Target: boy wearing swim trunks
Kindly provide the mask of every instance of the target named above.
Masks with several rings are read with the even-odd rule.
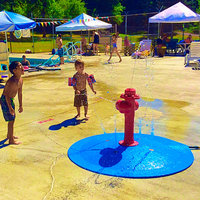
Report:
[[[8,123],[8,126],[7,139],[9,139],[9,144],[13,144],[17,145],[21,143],[19,142],[18,142],[14,139],[19,139],[15,136],[13,136],[14,123],[15,119],[15,109],[14,98],[17,94],[18,92],[19,107],[18,112],[19,110],[19,113],[23,112],[22,101],[22,89],[23,81],[21,77],[24,73],[24,71],[23,67],[21,63],[16,61],[14,61],[10,64],[9,69],[9,70],[13,75],[6,83],[4,90],[0,99],[0,102],[4,118]]]
[[[84,106],[84,114],[86,119],[88,119],[87,113],[88,111],[87,91],[86,88],[86,80],[87,82],[89,77],[88,74],[84,72],[84,62],[79,59],[75,61],[75,68],[77,72],[78,73],[74,74],[73,79],[76,83],[73,87],[75,91],[74,104],[74,105],[77,109],[77,113],[76,118],[79,117],[80,117],[80,107],[83,106]],[[96,92],[94,89],[92,84],[89,84],[90,87],[94,94],[96,94]]]

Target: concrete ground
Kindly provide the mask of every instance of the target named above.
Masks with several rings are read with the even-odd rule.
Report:
[[[88,86],[89,110],[90,119],[86,121],[82,120],[80,124],[70,126],[68,122],[75,116],[76,111],[73,105],[73,88],[68,86],[68,77],[72,77],[75,72],[73,63],[65,64],[60,71],[50,72],[46,71],[28,73],[24,74],[23,99],[24,113],[17,113],[14,133],[19,137],[23,144],[16,146],[7,146],[0,142],[0,200],[7,200],[111,200],[189,200],[200,200],[200,172],[199,168],[200,158],[200,150],[192,150],[195,160],[191,167],[184,171],[173,175],[160,178],[146,179],[132,179],[112,177],[98,174],[87,171],[73,164],[67,156],[67,151],[72,144],[81,139],[94,135],[117,131],[122,132],[124,124],[124,116],[115,109],[115,101],[120,99],[120,95],[128,87],[135,88],[142,99],[140,108],[136,111],[135,128],[136,133],[140,131],[145,134],[153,133],[157,136],[165,137],[190,146],[200,146],[200,96],[200,88],[199,84],[200,76],[200,71],[184,67],[184,57],[153,58],[134,60],[129,57],[122,57],[122,63],[118,63],[118,58],[114,56],[111,64],[106,63],[108,56],[81,57],[85,62],[85,71],[90,74],[94,74],[97,81],[94,86],[97,92],[94,96]],[[7,125],[0,113],[0,141],[6,138]],[[51,55],[35,54],[27,57],[45,58]],[[15,101],[17,108],[18,104],[16,96]],[[0,88],[0,94],[4,91]],[[11,56],[16,57],[16,54]]]

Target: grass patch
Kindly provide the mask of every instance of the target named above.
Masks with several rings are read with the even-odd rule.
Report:
[[[53,50],[52,49],[56,48],[55,39],[53,39],[52,34],[48,34],[46,38],[44,38],[43,39],[42,34],[35,34],[34,37],[34,45],[33,43],[31,38],[30,38],[27,40],[23,39],[21,40],[17,40],[10,43],[9,41],[8,43],[8,47],[11,53],[25,53],[26,50],[29,49],[33,52],[35,53],[46,52],[50,52]],[[143,39],[147,39],[147,36],[141,35],[128,35],[128,39],[129,39],[131,43],[135,43],[135,47],[137,48],[139,44],[139,42]],[[66,43],[71,41],[71,39],[70,35],[66,35],[68,34],[64,35],[63,36],[63,44],[67,44]],[[77,34],[72,36],[72,40],[73,42],[80,41],[81,39],[81,35],[77,35]],[[182,33],[175,33],[174,39],[182,40]],[[99,50],[102,52],[104,52],[104,45],[99,45]],[[199,36],[197,35],[193,35],[193,40],[199,40]],[[121,36],[123,41],[124,40],[125,34],[120,34],[120,38]],[[186,35],[183,37],[185,38],[188,36]],[[88,41],[89,41],[87,37],[86,35],[87,42]],[[92,41],[92,38],[89,40]],[[151,38],[149,39],[154,39],[152,38]],[[123,47],[123,42],[122,45]]]

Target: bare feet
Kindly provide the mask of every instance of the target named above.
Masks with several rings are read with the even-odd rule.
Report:
[[[89,116],[87,115],[85,115],[85,120],[89,120]]]
[[[121,60],[120,58],[119,63],[122,62],[122,58]]]
[[[78,114],[74,117],[76,118],[80,118],[80,114]]]
[[[9,140],[9,144],[12,145],[18,145],[22,143],[19,141],[18,142],[14,140]]]
[[[18,137],[17,136],[13,136],[13,139],[18,139]],[[10,139],[8,137],[7,135],[7,139]]]

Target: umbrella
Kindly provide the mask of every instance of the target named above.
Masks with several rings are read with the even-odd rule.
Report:
[[[27,29],[31,29],[35,28],[36,24],[36,22],[26,17],[16,13],[5,11],[1,11],[0,14],[0,32],[5,32],[6,42],[6,46],[7,44],[7,32],[11,32],[16,30]],[[7,48],[6,48],[7,50],[9,49]],[[8,51],[7,52],[8,54]]]
[[[1,11],[0,14],[0,32],[9,32],[17,30],[26,29],[31,29],[35,28],[36,24],[36,22],[28,18],[16,13],[5,11]]]

